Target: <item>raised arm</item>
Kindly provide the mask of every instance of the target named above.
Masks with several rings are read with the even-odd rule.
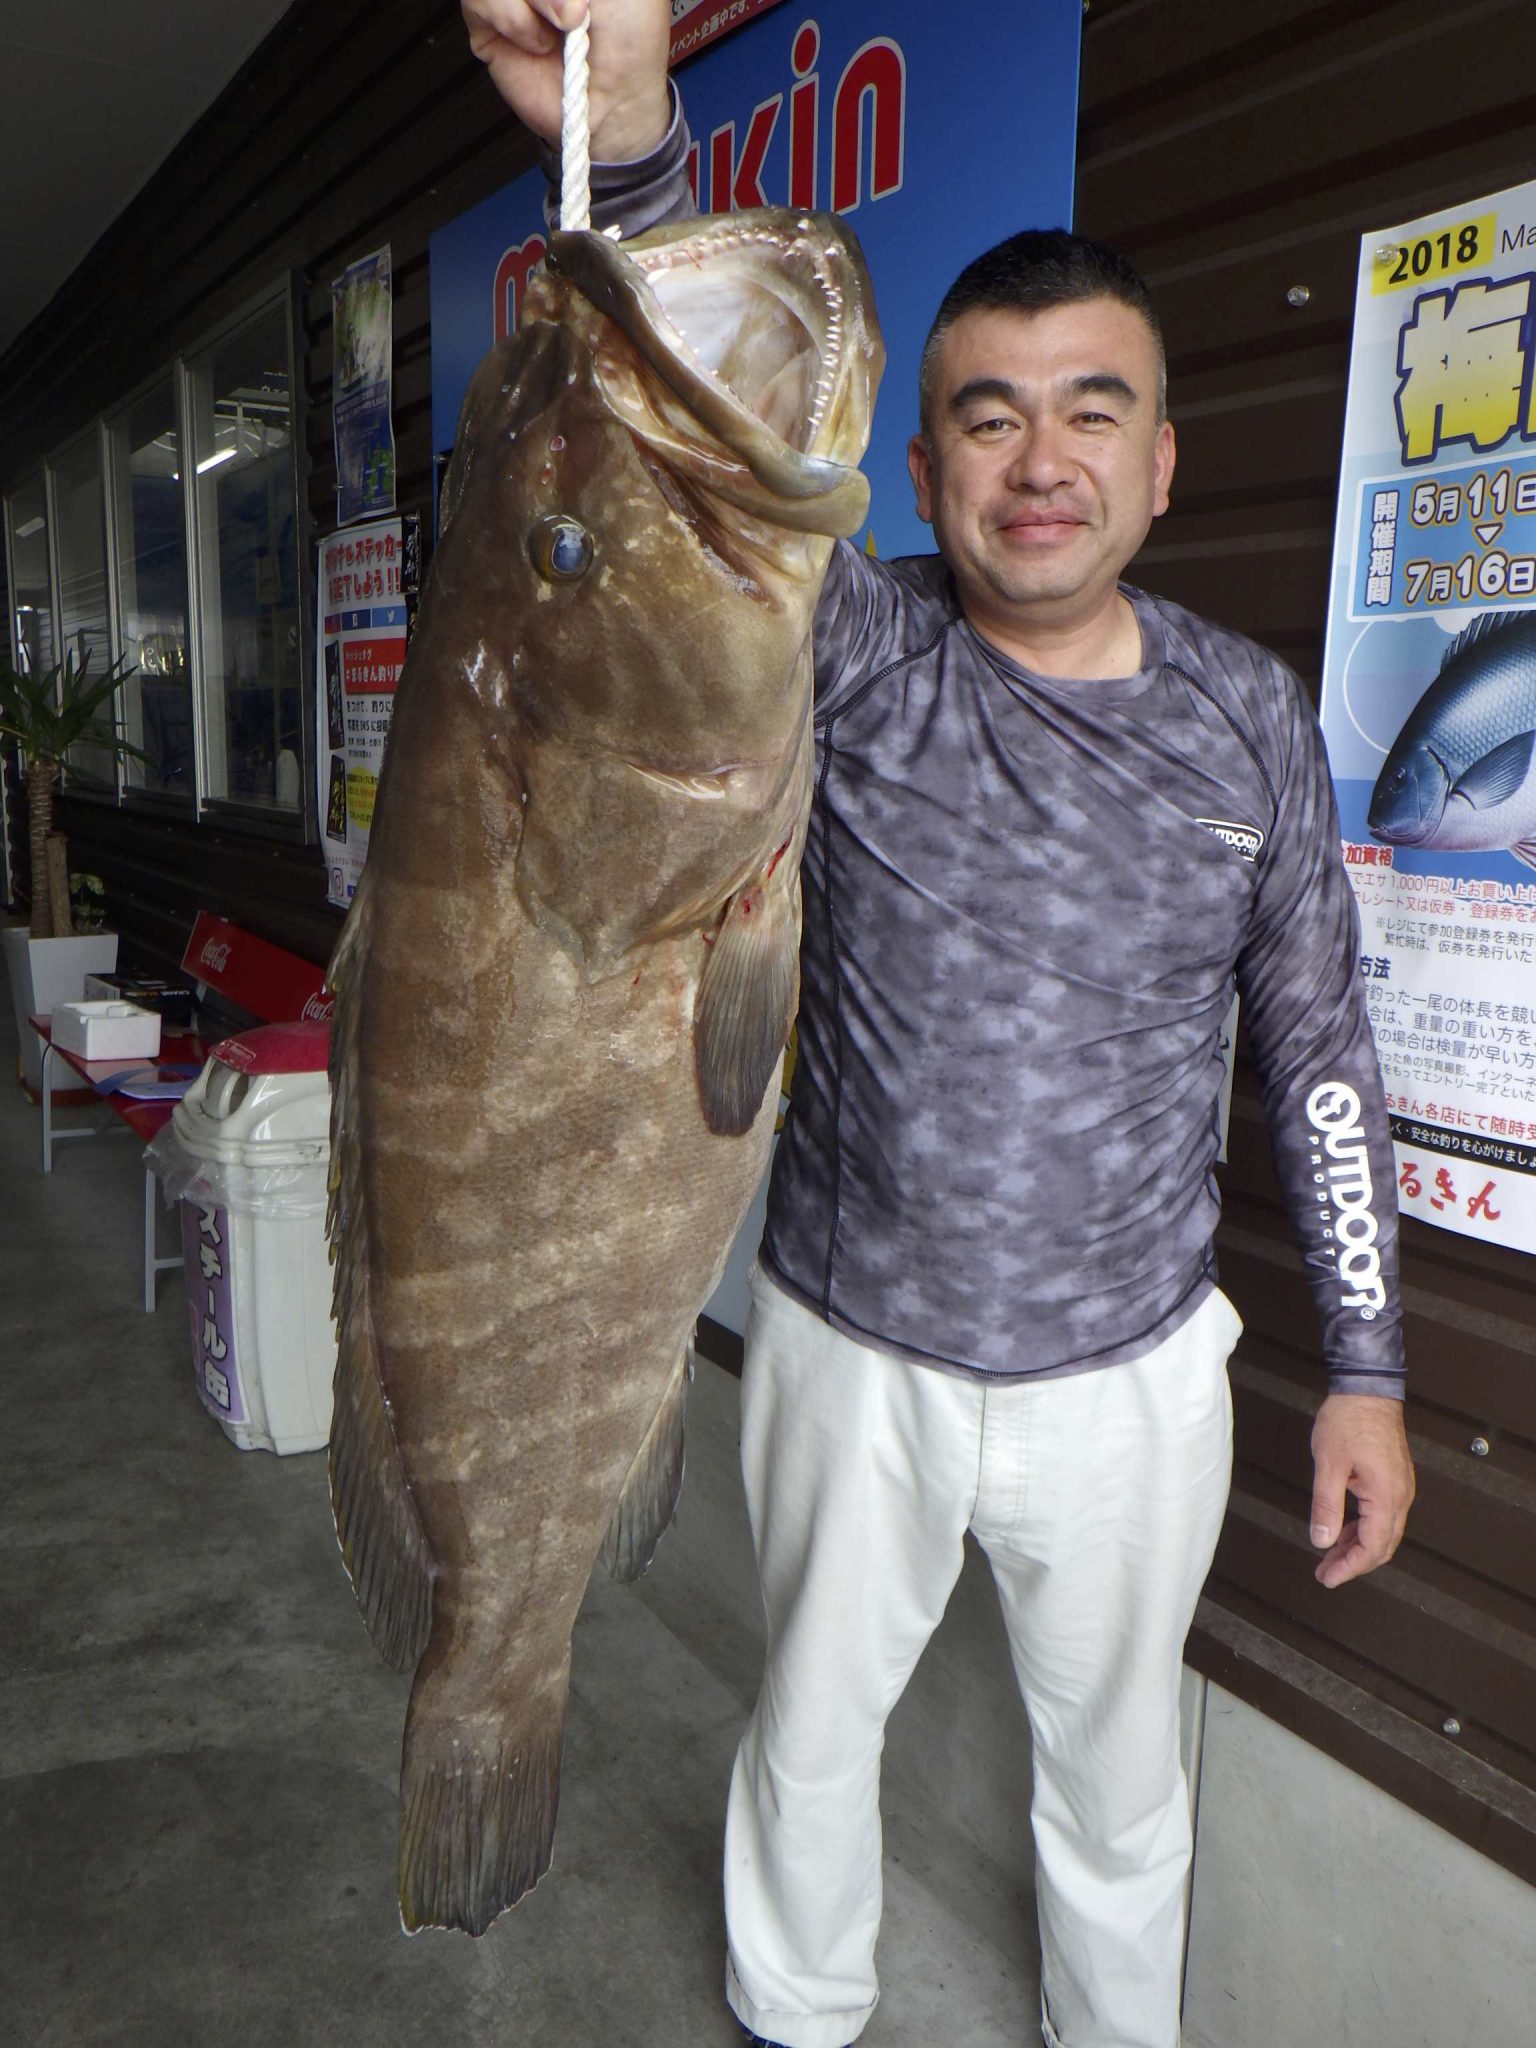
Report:
[[[487,67],[498,91],[528,128],[545,143],[558,144],[561,129],[563,33],[591,14],[590,67],[590,144],[594,162],[630,162],[648,155],[663,140],[672,118],[667,86],[670,16],[667,0],[590,0],[553,0],[460,0],[472,51]]]

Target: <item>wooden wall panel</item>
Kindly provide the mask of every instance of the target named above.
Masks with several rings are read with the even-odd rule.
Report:
[[[1379,0],[1346,8],[1261,0],[1237,10],[1197,0],[1093,0],[1085,24],[1077,226],[1124,249],[1151,283],[1164,323],[1179,460],[1171,507],[1131,572],[1149,586],[1250,633],[1287,658],[1314,689],[1321,666],[1359,237],[1365,232],[1528,179],[1536,154],[1536,12],[1521,0]],[[1309,1430],[1321,1383],[1315,1317],[1272,1169],[1256,1087],[1241,1059],[1218,1245],[1223,1280],[1248,1325],[1234,1367],[1237,1460],[1234,1501],[1191,1652],[1203,1669],[1536,1880],[1536,1270],[1529,1260],[1409,1221],[1403,1231],[1411,1432],[1421,1493],[1400,1558],[1376,1578],[1328,1595],[1312,1579]]]

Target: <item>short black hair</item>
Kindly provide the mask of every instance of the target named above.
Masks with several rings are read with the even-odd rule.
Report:
[[[1113,248],[1059,228],[1023,230],[990,248],[967,265],[944,295],[924,346],[919,373],[920,426],[925,436],[932,426],[933,385],[937,355],[947,332],[962,315],[976,310],[1005,310],[1031,314],[1061,305],[1106,297],[1119,301],[1141,316],[1153,337],[1159,370],[1157,416],[1160,423],[1166,416],[1166,360],[1160,324],[1147,286],[1130,263]]]

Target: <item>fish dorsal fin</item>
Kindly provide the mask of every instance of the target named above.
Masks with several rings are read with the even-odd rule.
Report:
[[[701,974],[694,1023],[695,1068],[707,1127],[718,1135],[742,1135],[752,1127],[782,1059],[798,996],[797,868],[794,861],[776,856],[765,875],[756,876],[730,899]]]
[[[1453,786],[1451,794],[1484,811],[1492,809],[1515,794],[1527,778],[1536,742],[1536,731],[1526,731],[1515,735],[1498,745],[1476,762]]]
[[[1440,665],[1442,670],[1461,654],[1480,641],[1497,632],[1525,614],[1518,612],[1505,611],[1482,614],[1473,619],[1447,646]]]

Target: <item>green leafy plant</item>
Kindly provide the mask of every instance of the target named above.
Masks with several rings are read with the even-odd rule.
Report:
[[[107,749],[116,757],[150,758],[118,733],[110,715],[115,695],[135,669],[124,658],[114,662],[97,678],[90,676],[91,653],[77,661],[71,649],[61,662],[42,674],[23,674],[0,660],[0,736],[14,740],[26,756],[32,879],[31,936],[68,936],[73,932],[65,835],[53,830],[53,796],[65,758],[76,745],[87,744]]]
[[[73,926],[76,935],[98,934],[105,927],[105,888],[101,878],[91,872],[71,871],[68,877]]]

